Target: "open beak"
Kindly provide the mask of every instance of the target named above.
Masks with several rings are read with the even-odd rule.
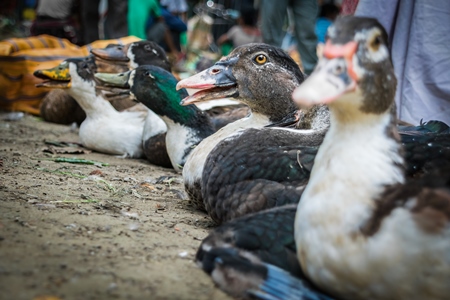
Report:
[[[105,60],[116,61],[124,61],[128,62],[129,58],[127,56],[128,45],[125,46],[121,45],[110,45],[105,48],[99,49],[93,49],[92,48],[91,53],[95,55],[95,56]]]
[[[185,98],[179,103],[182,105],[186,105],[206,101],[231,97],[236,97],[238,94],[236,80],[232,72],[232,68],[231,64],[234,64],[234,60],[224,61],[220,61],[213,66],[197,74],[185,79],[179,81],[176,87],[178,91],[180,88],[199,89],[196,93]]]
[[[358,44],[353,41],[343,45],[332,45],[329,39],[324,48],[323,57],[314,71],[300,86],[295,89],[292,96],[294,101],[301,107],[309,107],[318,104],[329,104],[344,94],[355,90],[357,86],[358,77],[353,67],[353,58],[357,50]]]
[[[69,63],[64,62],[54,68],[48,69],[38,70],[34,72],[34,76],[45,80],[43,82],[36,84],[36,87],[59,88],[66,89],[71,87],[71,77],[69,71]]]

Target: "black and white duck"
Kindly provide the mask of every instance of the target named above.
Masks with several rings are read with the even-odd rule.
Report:
[[[297,114],[297,110],[291,99],[292,91],[304,81],[304,75],[295,62],[283,51],[276,47],[264,44],[249,44],[237,48],[210,68],[179,82],[177,88],[201,89],[183,100],[183,104],[188,104],[222,98],[232,98],[245,104],[251,109],[251,113],[248,117],[241,119],[226,126],[200,143],[191,153],[183,169],[183,176],[186,190],[195,204],[201,207],[205,207],[202,195],[202,176],[208,155],[221,141],[232,136],[239,137],[243,129],[254,128],[261,128],[268,125],[280,124]],[[326,128],[327,118],[312,117],[313,129]],[[319,112],[314,116],[320,116]]]
[[[413,127],[401,127],[401,141],[406,149],[405,159],[398,152],[402,147],[399,142],[393,106],[396,82],[386,45],[386,33],[375,20],[363,18],[341,19],[331,30],[331,39],[325,50],[325,58],[311,76],[296,92],[295,96],[308,105],[328,102],[332,111],[332,127],[315,161],[311,181],[301,199],[295,226],[298,249],[306,248],[309,252],[298,251],[298,258],[307,277],[323,290],[341,299],[447,299],[450,262],[448,238],[450,197],[448,125],[433,121]],[[217,228],[203,241],[196,258],[197,262],[222,289],[235,296],[252,295],[262,299],[332,299],[312,285],[294,262],[287,263],[286,257],[291,257],[297,248],[294,244],[294,228],[292,207],[286,206],[272,211],[267,211],[236,219]],[[430,162],[432,167],[440,166],[442,170],[426,174],[424,178],[405,183],[404,167],[405,161],[407,174],[417,176]],[[307,211],[302,211],[303,201],[308,194],[313,200],[308,201]],[[273,264],[290,272],[290,274],[266,263]],[[317,170],[318,159],[322,168]],[[355,147],[358,152],[348,151]],[[365,127],[360,133],[359,126]]]
[[[95,88],[96,84],[94,74],[96,70],[96,65],[93,56],[89,56],[85,58],[77,58],[67,59],[55,68],[35,71],[34,75],[38,77],[47,80],[37,85],[40,87],[44,87],[66,89],[70,95],[74,98],[86,113],[86,118],[82,123],[80,127],[79,134],[81,142],[85,147],[99,152],[127,157],[139,158],[143,156],[142,140],[144,124],[146,119],[146,114],[142,112],[117,111]],[[155,120],[151,123],[159,124],[155,114]]]

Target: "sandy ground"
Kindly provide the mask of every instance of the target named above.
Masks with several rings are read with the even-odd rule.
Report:
[[[0,299],[32,299],[36,300],[85,299],[230,299],[215,287],[209,277],[196,267],[193,258],[201,241],[214,226],[206,215],[190,207],[185,195],[181,176],[173,171],[149,164],[146,160],[126,159],[97,153],[73,154],[53,154],[47,151],[72,151],[80,149],[52,147],[48,142],[78,142],[77,128],[47,123],[28,115],[17,121],[5,120],[6,114],[0,112]],[[56,157],[81,158],[109,164],[109,166],[61,163],[50,160]]]

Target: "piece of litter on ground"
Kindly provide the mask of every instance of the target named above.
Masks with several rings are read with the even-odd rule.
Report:
[[[142,182],[140,185],[140,186],[145,188],[151,190],[151,191],[156,190],[155,186],[154,186],[147,182]]]
[[[96,176],[104,176],[104,175],[101,170],[96,169],[89,173],[89,175]]]
[[[139,217],[138,213],[132,213],[124,211],[121,211],[121,214],[126,217],[128,217],[132,219],[139,219]]]
[[[189,255],[188,251],[183,251],[179,253],[178,252],[178,256],[182,258],[184,258],[188,256]]]
[[[107,288],[108,292],[109,291],[116,289],[118,288],[116,287],[118,287],[116,283],[112,282],[112,284],[111,282]]]
[[[42,151],[54,154],[88,154],[93,152],[87,149],[75,147],[59,147],[50,146],[42,148]]]
[[[136,231],[138,230],[140,226],[139,223],[132,223],[130,224],[129,224],[128,228],[130,228],[128,229],[132,231]]]
[[[90,175],[82,179],[84,180],[97,181],[102,180],[104,179],[100,178],[98,175]]]

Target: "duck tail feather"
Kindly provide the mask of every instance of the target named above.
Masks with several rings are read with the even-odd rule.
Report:
[[[332,300],[334,299],[319,291],[304,280],[294,277],[289,273],[273,265],[265,264],[267,271],[267,278],[259,285],[259,289],[248,290],[249,297],[250,296],[257,299],[268,300]]]

